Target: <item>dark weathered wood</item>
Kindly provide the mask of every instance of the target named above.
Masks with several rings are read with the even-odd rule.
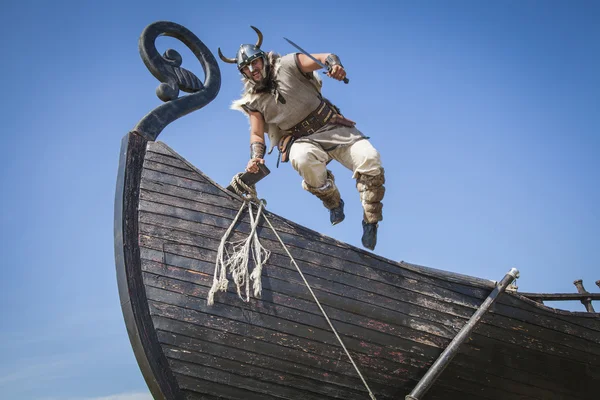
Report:
[[[240,400],[253,399],[278,400],[282,398],[267,394],[258,392],[248,389],[242,387],[236,386],[235,380],[229,384],[227,382],[220,384],[215,384],[215,382],[192,375],[188,375],[186,368],[177,368],[177,380],[180,384],[182,388],[190,393],[190,399],[193,400],[200,398],[195,396],[215,395],[220,399],[229,399]],[[232,374],[226,374],[225,377],[232,377]],[[204,375],[209,378],[209,373]]]
[[[258,230],[262,242],[273,253],[262,272],[263,297],[244,304],[232,291],[217,294],[215,306],[207,307],[206,296],[211,285],[217,246],[241,205],[240,198],[218,186],[162,143],[151,143],[140,184],[137,240],[145,293],[154,331],[180,388],[186,397],[219,396],[230,399],[271,398],[368,398],[363,386],[278,240],[263,221]],[[403,399],[490,292],[493,282],[384,259],[319,234],[266,212],[306,276],[378,399]],[[429,393],[426,399],[592,399],[594,383],[600,382],[600,322],[597,315],[556,311],[512,292],[494,306]],[[230,240],[243,239],[250,230],[248,216],[244,213]]]
[[[164,143],[160,141],[150,141],[147,148],[149,152],[161,154],[163,155],[180,159],[182,163],[189,163],[177,153]],[[204,175],[201,173],[200,171],[200,175]]]
[[[592,297],[591,297],[589,292],[586,291],[583,285],[583,283],[581,279],[580,279],[573,282],[577,289],[579,294],[585,296],[581,298],[580,301],[584,306],[588,312],[593,313],[595,312],[594,308],[592,304]]]
[[[233,211],[235,202],[231,199],[227,199],[221,196],[197,191],[193,191],[183,188],[163,183],[154,182],[149,180],[143,180],[141,186],[141,198],[145,200],[152,201],[159,203],[166,204],[165,194],[160,191],[169,191],[169,196],[174,197],[178,197],[183,199],[192,200],[195,202],[200,202],[217,206],[224,207],[230,203]]]
[[[130,133],[123,138],[115,204],[115,250],[118,281],[122,307],[130,339],[136,358],[151,392],[155,399],[183,400],[183,396],[164,355],[151,319],[141,271],[141,260],[138,240],[138,209],[140,184],[147,141],[136,133]]]
[[[318,233],[310,231],[305,228],[299,227],[289,222],[280,223],[283,222],[276,216],[269,214],[275,221],[279,220],[278,228],[281,232],[294,234],[304,238],[308,235],[316,236],[328,242],[326,246],[329,247],[333,244],[336,248],[335,255],[350,257],[351,261],[367,265],[379,265],[389,270],[389,261],[387,260],[382,262],[378,257],[370,253],[357,254],[356,249],[349,246],[325,237],[320,236]],[[206,210],[202,207],[203,201],[180,202],[176,199],[171,199],[176,202],[170,202],[163,200],[165,205],[173,205],[180,208],[205,212]],[[425,267],[420,267],[404,263],[398,263],[408,269],[413,269],[418,271],[421,269],[428,271],[431,275],[451,276],[455,279],[457,277],[442,271],[430,270]],[[324,248],[322,241],[314,241],[316,242],[304,243],[305,247],[317,251]],[[488,281],[471,278],[462,280],[462,284],[474,284],[474,282],[483,282],[488,283],[489,289],[493,288],[493,284]],[[178,185],[183,190],[183,182],[175,179],[171,176],[162,176],[163,181],[170,181],[174,185]],[[165,195],[163,199],[167,199],[173,195],[170,191],[166,190],[161,194]],[[231,207],[231,209],[236,211],[239,206],[239,200],[236,207]],[[482,298],[486,297],[483,291],[479,296]],[[158,174],[151,175],[154,177],[159,177],[158,171],[154,171]],[[186,197],[189,199],[194,200],[193,195]],[[202,186],[193,190],[203,190]],[[193,184],[187,186],[194,188]],[[476,290],[481,290],[478,288],[472,288]],[[226,206],[227,202],[221,205]],[[267,226],[264,223],[260,226]],[[454,289],[456,287],[450,286]]]
[[[189,390],[183,389],[182,390],[182,391],[186,400],[223,400],[223,397],[219,396],[216,396]],[[177,380],[179,381],[181,386],[183,387],[185,385],[182,385],[181,380]]]
[[[211,183],[206,179],[204,178],[188,168],[185,164],[180,166],[174,166],[152,160],[145,160],[144,167],[146,169],[158,172],[175,177],[177,177],[205,183]]]
[[[558,301],[577,300],[581,300],[587,298],[594,300],[600,300],[600,293],[588,293],[584,294],[574,293],[531,293],[519,292],[520,295],[531,299],[538,299],[546,301]]]
[[[160,278],[160,282],[154,283],[158,286],[168,290],[184,292],[190,295],[197,296],[207,292],[209,285],[207,282],[205,287],[189,288],[185,289],[180,284],[170,285],[168,280]],[[332,308],[327,308],[330,317],[337,324],[345,325],[344,321],[348,321],[359,326],[363,323],[356,318],[351,315],[345,316],[337,310]],[[275,293],[273,294],[267,292],[269,299],[276,304],[272,306],[277,308],[279,304],[289,307],[296,307],[300,310],[309,305],[292,303],[289,299]],[[381,327],[381,331],[385,333],[385,327],[389,325],[371,317],[369,318],[365,317],[364,326],[376,326]],[[400,348],[396,342],[395,352],[403,353],[404,361],[410,361],[411,347]],[[238,299],[234,296],[230,296],[231,303],[228,298],[222,303],[234,307]],[[353,331],[353,334],[360,335],[360,330],[358,327],[354,328],[351,327],[347,330]],[[409,339],[400,332],[396,330],[400,327],[396,327],[393,332],[405,339]],[[421,346],[419,351],[426,351],[426,347],[422,347],[423,343],[417,341],[416,345]],[[294,321],[306,323],[306,320],[300,317],[295,317]],[[468,362],[462,365],[467,370],[471,369]],[[368,335],[361,335],[365,340],[369,341]],[[277,314],[283,316],[284,312],[278,311]],[[435,357],[436,353],[435,351],[430,357]],[[418,362],[414,358],[411,364]],[[471,364],[476,361],[475,357],[470,363]],[[476,374],[477,371],[472,371],[471,375]],[[514,351],[518,351],[519,347],[515,347]],[[315,314],[318,318],[318,312],[315,310]],[[379,341],[379,345],[386,346]],[[514,367],[514,365],[507,365],[507,367]],[[263,313],[262,309],[257,312]],[[320,328],[326,329],[324,325]],[[406,367],[410,369],[410,364]]]
[[[181,229],[189,229],[193,230],[193,222],[188,219],[185,221],[179,221],[175,224],[171,224],[171,227],[177,227]],[[477,299],[481,298],[481,293],[470,290],[466,291],[462,288],[460,293],[467,294],[471,296],[476,296],[472,304],[472,308],[476,308],[478,303]],[[318,253],[320,258],[326,257],[330,257],[329,254],[334,254],[339,257],[338,253],[330,251],[333,249],[329,248],[330,249],[321,249],[326,253],[330,253],[328,254]],[[520,304],[510,300],[501,300],[500,303],[504,303],[508,302],[519,308],[523,307],[532,308],[525,305]],[[423,278],[416,275],[420,279],[425,280],[433,285],[439,285],[444,286],[443,282],[428,280],[427,278]],[[553,322],[556,324],[556,317],[551,319],[543,322],[542,326],[547,326],[549,322]],[[182,218],[194,218],[185,211],[182,211]],[[205,220],[197,227],[202,227],[209,224],[211,220]],[[243,231],[249,229],[243,222],[239,228]],[[273,237],[267,231],[263,236],[268,239],[268,238]],[[165,213],[172,213],[168,209],[165,208],[160,210]],[[234,214],[234,210],[231,210],[226,212],[228,213]],[[192,226],[185,227],[187,223],[188,224],[192,222]],[[225,229],[225,225],[227,225],[230,221],[223,225],[223,229]],[[563,320],[568,324],[571,323],[567,320]],[[168,201],[168,199],[164,197],[163,201]],[[294,248],[293,243],[290,247],[293,249]],[[343,262],[348,262],[349,260],[343,260]],[[161,222],[157,222],[158,225],[162,224]],[[350,260],[355,263],[355,260]],[[451,288],[456,290],[456,287]],[[308,249],[302,249],[304,251]],[[398,273],[398,270],[394,271]],[[559,323],[558,326],[562,326]],[[205,210],[208,211],[208,209]],[[223,215],[220,216],[223,217]],[[144,216],[141,217],[144,218]],[[497,306],[500,307],[500,305]]]
[[[142,176],[143,179],[161,183],[165,183],[176,186],[186,186],[194,190],[221,196],[227,196],[227,193],[206,182],[186,179],[181,177],[164,174],[159,171],[148,169],[144,169]]]
[[[515,347],[514,349],[510,350],[509,351],[510,355],[509,360],[512,356],[513,360],[514,361],[511,361],[509,365],[519,365],[523,366],[523,362],[525,362],[528,360],[523,360],[515,359],[513,358],[518,357],[519,351],[519,347]],[[473,353],[484,353],[486,349],[485,346],[476,352]],[[546,362],[546,364],[560,366],[560,364],[558,361],[555,363],[550,363]],[[535,363],[531,363],[533,367],[535,367]],[[495,345],[494,343],[494,347],[498,347]]]
[[[177,168],[183,170],[191,172],[195,172],[191,167],[180,158],[179,158],[174,155],[166,154],[163,152],[158,152],[152,151],[150,147],[148,147],[145,160],[154,162]],[[194,174],[196,175],[195,179],[202,179],[206,181],[205,177],[196,173]]]
[[[181,25],[166,21],[157,21],[147,26],[142,33],[138,44],[140,54],[144,63],[151,73],[161,82],[156,91],[157,96],[166,103],[156,108],[142,118],[133,129],[149,140],[155,140],[162,131],[168,124],[185,115],[203,107],[212,101],[219,92],[221,80],[219,67],[213,55],[203,42],[190,31]],[[161,57],[155,46],[155,40],[162,35],[173,37],[181,41],[194,55],[200,63],[207,79],[202,83],[193,72],[181,67],[182,57],[176,50],[168,49]],[[179,90],[192,94],[179,98]]]
[[[251,361],[262,359],[262,355],[245,354],[247,355],[237,354],[242,358],[235,358],[227,357],[224,345],[220,348],[222,353],[212,354],[196,351],[185,338],[175,336],[172,340],[165,340],[164,345],[167,357],[174,362],[181,361],[201,366],[206,366],[224,372],[232,372],[237,375],[261,381],[274,387],[269,393],[278,393],[289,392],[291,387],[295,396],[305,398],[345,398],[359,400],[365,399],[364,387],[352,388],[347,387],[343,388],[323,381],[319,379],[309,378],[305,376],[296,374],[292,371],[293,364],[268,360],[268,365],[261,365]]]
[[[186,319],[193,322],[186,323],[188,329],[187,334],[195,336],[199,334],[194,332],[194,325],[197,329],[206,330],[202,327],[207,325],[216,327],[223,326],[227,326],[227,332],[222,332],[222,343],[227,344],[233,344],[226,339],[237,334],[243,336],[244,338],[255,337],[257,342],[267,340],[270,336],[275,341],[279,341],[279,345],[284,346],[295,346],[294,342],[300,340],[294,336],[286,335],[276,331],[262,330],[254,326],[250,327],[237,327],[239,323],[225,322],[229,320],[224,319],[224,322],[219,322],[219,318],[210,317],[207,313],[204,318],[200,317],[202,314],[197,314],[190,310],[181,309],[180,311],[185,313],[181,316],[190,314],[189,317],[183,317]],[[556,397],[550,396],[550,395],[540,398],[587,398],[579,396],[575,393],[557,393]],[[305,343],[301,341],[297,344],[300,354],[304,354],[306,349],[309,349],[315,346],[315,344]],[[363,372],[367,377],[368,379],[373,380],[373,377],[377,372],[368,368],[364,368]],[[542,389],[536,389],[534,385],[530,391],[539,392],[543,397],[546,390]],[[158,329],[163,329],[165,326],[172,327],[170,320],[165,320],[166,325],[160,324]],[[468,370],[466,371],[461,368],[458,370],[472,378],[472,372]],[[171,307],[171,312],[167,313],[172,317],[177,314],[172,313],[179,309]],[[389,380],[399,385],[400,382],[400,377]],[[508,389],[508,387],[502,387],[501,383],[499,389],[500,396],[504,392],[503,389]],[[301,362],[301,358],[292,358],[289,359],[295,363]],[[318,346],[312,351],[327,351],[327,347],[317,350]],[[332,360],[336,360],[340,358],[339,356],[329,355]],[[312,357],[308,360],[316,363],[320,358],[313,359]],[[489,382],[490,377],[485,378],[481,382]],[[348,366],[350,375],[352,372],[351,368]],[[327,365],[322,365],[324,369]],[[404,371],[399,373],[404,375]],[[480,393],[482,389],[478,389]],[[524,380],[527,377],[523,377]]]
[[[519,358],[519,347],[509,348],[503,355],[507,372],[516,372],[511,376],[511,380],[527,379],[523,382],[535,382],[535,377],[528,377],[518,371],[536,370],[538,361]],[[189,270],[181,269],[177,267],[169,267],[153,262],[146,262],[146,271],[153,271],[162,276],[174,277],[178,279],[194,281],[201,284],[197,278],[198,273],[207,278],[211,278],[213,274],[195,272],[199,269]],[[319,311],[307,302],[297,301],[291,302],[283,296],[275,292],[270,293],[269,290],[275,288],[272,282],[267,282],[264,287],[266,291],[262,298],[280,304],[287,304],[292,307],[296,307],[319,315]],[[476,342],[472,342],[464,349],[464,353],[474,358],[460,364],[468,367],[477,359],[488,359],[487,357],[492,355],[485,343],[481,343],[480,337],[475,333],[474,338]],[[338,296],[328,296],[325,292],[317,290],[318,296],[324,305],[337,305],[341,301]],[[400,319],[395,321],[384,317],[388,314],[395,315],[388,310],[384,313],[374,312],[367,314],[372,319],[383,321],[388,324],[399,323]],[[578,379],[580,369],[574,368],[574,371],[566,371],[563,379]],[[561,360],[547,360],[544,365],[554,365],[560,369]],[[541,384],[537,387],[552,386],[552,382],[545,381],[544,385]],[[497,347],[497,342],[492,341],[487,343],[490,347]],[[190,294],[203,291],[199,288],[189,292]],[[285,289],[286,294],[298,293]],[[369,311],[377,309],[373,307],[368,307]],[[557,386],[554,390],[561,390]]]
[[[544,337],[551,342],[559,343],[563,342],[564,345],[574,347],[587,352],[589,343],[582,340],[559,335],[559,334],[545,328],[524,324],[518,328],[523,331],[532,332],[542,332]],[[366,293],[372,297],[378,297],[378,293],[382,293],[391,292],[387,294],[392,297],[406,293],[406,300],[414,302],[414,296],[408,293],[404,290],[399,290],[391,288],[386,292],[384,285],[379,285],[375,282],[370,288],[375,293]],[[290,266],[287,258],[283,258],[279,263],[276,255],[269,261],[282,268],[264,270],[266,274],[278,274],[284,271],[288,268],[293,276],[298,277],[297,272]],[[171,253],[186,254],[186,251],[191,251],[190,257],[201,258],[212,261],[214,260],[214,254],[207,253],[204,255],[193,255],[196,250],[193,246],[187,250],[183,249],[181,245],[170,245]],[[438,309],[442,302],[432,301],[423,305],[414,316],[424,317],[432,309]],[[159,235],[166,238],[174,239],[175,231],[166,232],[159,228],[153,227],[143,224],[143,231],[155,231],[154,235]],[[498,326],[504,326],[511,330],[516,326],[512,319],[508,319],[501,317],[495,316]],[[343,282],[345,273],[336,271],[334,275],[325,276],[328,281],[335,278],[339,282]],[[451,338],[456,330],[461,326],[459,322],[448,324],[453,327],[452,331],[446,330],[447,334],[442,336]],[[196,237],[194,241],[197,245],[201,245],[208,249],[212,246],[207,243],[203,244],[207,239],[200,237]],[[461,312],[455,309],[452,311],[461,316],[467,318],[472,313],[468,309]],[[323,265],[318,267],[316,271],[319,275],[329,267]],[[313,271],[309,266],[305,272],[312,276]],[[313,280],[315,287],[320,288],[318,279]],[[350,276],[346,279],[350,282],[355,281],[355,277]],[[151,239],[144,237],[143,239],[147,246]],[[301,282],[299,278],[289,278],[293,282]],[[176,243],[184,243],[180,236]],[[218,242],[214,241],[212,248],[216,248]],[[350,292],[353,298],[360,295]],[[160,249],[160,243],[153,246]],[[345,286],[344,291],[352,290]],[[385,305],[386,299],[381,299]],[[582,345],[576,347],[580,341]],[[423,326],[418,329],[426,329]],[[306,298],[311,299],[307,294]],[[340,291],[339,295],[344,295]],[[443,309],[439,311],[448,311]],[[418,283],[412,285],[418,285]]]
[[[307,390],[320,390],[312,387],[318,386],[323,382],[327,384],[324,394],[346,388],[356,393],[361,394],[364,390],[364,386],[357,377],[341,375],[333,372],[315,368],[290,360],[273,357],[267,353],[263,353],[245,343],[238,343],[236,347],[232,347],[230,342],[226,341],[222,343],[209,342],[184,335],[159,330],[159,337],[162,343],[173,347],[173,352],[191,352],[200,354],[204,357],[216,357],[238,362],[238,364],[224,370],[231,370],[246,369],[260,372],[263,377],[267,375],[279,375],[283,370],[288,375],[306,379],[309,384]],[[282,350],[277,347],[271,346],[273,351],[277,354]],[[179,358],[174,353],[171,358]],[[200,361],[191,360],[190,362],[201,363]],[[253,345],[262,342],[252,341]],[[279,376],[274,381],[280,381]]]

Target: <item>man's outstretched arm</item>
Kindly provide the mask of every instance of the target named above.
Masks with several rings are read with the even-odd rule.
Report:
[[[329,76],[337,80],[343,80],[346,76],[346,72],[337,55],[330,53],[320,53],[318,54],[310,54],[315,58],[330,68]],[[297,53],[299,68],[304,73],[309,73],[322,68],[321,66],[309,57],[301,53]]]
[[[259,163],[264,164],[264,157],[266,149],[264,134],[265,125],[263,116],[258,112],[249,112],[250,126],[250,159],[245,170],[252,173],[257,173],[259,170],[258,165]]]

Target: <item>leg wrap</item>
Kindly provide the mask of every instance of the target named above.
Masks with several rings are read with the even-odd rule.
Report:
[[[331,210],[332,209],[339,207],[341,198],[338,189],[335,184],[335,180],[333,174],[328,169],[326,183],[322,187],[316,188],[309,185],[304,181],[302,181],[302,185],[304,189],[313,194],[317,196],[323,203],[326,208]]]
[[[364,221],[368,223],[376,223],[382,220],[382,211],[383,205],[381,202],[385,193],[385,188],[383,185],[385,181],[384,169],[382,167],[379,174],[374,176],[361,174],[357,177],[356,187],[359,192],[364,211]]]

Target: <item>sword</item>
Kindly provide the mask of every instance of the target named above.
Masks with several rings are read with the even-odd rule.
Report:
[[[327,66],[318,60],[298,45],[292,41],[284,37],[285,40],[297,49],[302,53],[307,56],[315,62],[320,66],[325,69],[329,72],[331,72],[331,68]],[[347,78],[343,78],[343,82],[347,84],[349,83],[349,79]]]

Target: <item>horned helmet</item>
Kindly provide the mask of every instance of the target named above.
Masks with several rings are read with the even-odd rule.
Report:
[[[251,82],[254,83],[251,77],[245,75],[243,70],[247,65],[251,74],[253,71],[252,61],[261,57],[263,60],[263,66],[261,72],[263,80],[267,77],[269,65],[268,64],[268,58],[265,52],[260,49],[263,40],[263,36],[261,32],[258,28],[251,26],[251,28],[258,34],[258,39],[255,45],[247,44],[241,44],[235,59],[225,57],[222,53],[220,47],[218,50],[219,57],[226,63],[237,64],[238,69],[243,76]]]

